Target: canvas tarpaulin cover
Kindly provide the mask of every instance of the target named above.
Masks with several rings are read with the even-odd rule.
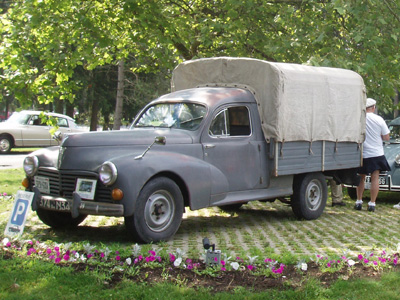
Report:
[[[187,61],[177,66],[174,71],[171,84],[173,91],[204,86],[232,86],[245,87],[253,92],[257,102],[264,135],[267,140],[272,138],[279,142],[294,141],[317,141],[352,142],[363,143],[365,135],[365,111],[366,95],[364,83],[360,75],[353,71],[337,68],[315,67],[296,64],[276,63],[256,59],[246,58],[217,57]]]

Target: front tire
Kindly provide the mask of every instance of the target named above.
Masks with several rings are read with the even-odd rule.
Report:
[[[133,215],[125,218],[125,224],[127,229],[136,241],[147,243],[163,241],[167,240],[173,236],[177,231],[181,223],[184,208],[183,197],[179,187],[173,180],[165,177],[159,177],[152,180],[146,184],[140,193],[135,205],[135,210]]]
[[[327,202],[327,189],[328,191],[326,180],[323,174],[319,173],[309,173],[295,176],[293,184],[293,193],[291,202],[293,211],[296,216],[301,219],[312,220],[316,219],[322,214]]]
[[[80,215],[76,218],[72,218],[71,213],[65,212],[60,212],[47,210],[41,209],[43,208],[38,208],[36,212],[40,220],[45,224],[53,228],[57,229],[68,228],[72,228],[76,227],[86,219],[87,215]]]
[[[4,136],[0,136],[0,153],[2,154],[6,154],[10,153],[11,149],[12,149],[13,145],[12,141],[10,137],[6,136],[2,135]]]

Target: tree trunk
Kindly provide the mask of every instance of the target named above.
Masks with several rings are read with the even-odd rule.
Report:
[[[399,90],[396,90],[396,92],[394,100],[394,108],[395,106],[394,115],[394,119],[398,117],[399,113],[399,109],[398,111],[397,107],[399,103]]]
[[[90,125],[90,131],[97,131],[98,119],[99,106],[98,99],[95,99],[94,94],[94,88],[95,90],[93,77],[93,71],[90,71],[90,78],[92,83],[92,87],[89,91],[89,98],[92,102],[92,107]]]
[[[121,120],[122,118],[123,100],[124,94],[124,79],[125,81],[124,72],[124,61],[120,59],[118,66],[118,83],[117,88],[116,105],[114,117],[114,121],[113,130],[120,130],[120,128],[122,124]]]

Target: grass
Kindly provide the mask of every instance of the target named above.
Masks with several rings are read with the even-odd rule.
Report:
[[[399,219],[399,211],[392,210],[392,205],[398,203],[398,195],[394,193],[380,193],[379,202],[379,211],[375,214],[355,212],[351,207],[352,201],[346,197],[345,201],[348,205],[344,209],[327,207],[323,216],[318,220],[311,222],[298,221],[291,216],[289,208],[277,203],[263,205],[256,203],[246,206],[240,213],[228,214],[214,208],[193,212],[189,212],[176,236],[170,241],[156,245],[143,245],[142,251],[156,249],[168,252],[187,247],[186,251],[191,258],[197,258],[201,252],[201,237],[206,236],[218,244],[216,248],[229,255],[270,257],[288,264],[296,264],[301,258],[308,259],[312,255],[304,253],[324,253],[336,255],[345,248],[358,254],[362,249],[374,248],[378,249],[390,247],[399,243],[398,231]],[[114,286],[110,286],[104,283],[110,274],[104,271],[89,270],[77,273],[70,267],[60,267],[52,263],[30,258],[15,257],[11,259],[4,259],[0,253],[0,299],[79,299],[83,297],[87,299],[210,299],[267,299],[398,299],[400,276],[400,272],[385,272],[380,280],[357,279],[347,280],[339,280],[327,289],[316,277],[303,282],[297,289],[269,290],[261,293],[238,287],[233,294],[222,293],[212,294],[204,289],[197,291],[185,287],[185,282],[177,280],[175,283],[150,285],[145,282],[134,284],[125,278]],[[53,245],[59,243],[73,242],[74,248],[82,248],[84,244],[88,243],[101,247],[108,247],[113,251],[130,251],[133,244],[125,233],[121,218],[109,218],[89,217],[83,225],[72,231],[68,230],[55,231],[42,224],[37,218],[35,213],[31,213],[22,239],[35,239]],[[15,194],[21,187],[20,183],[24,176],[22,169],[0,170],[0,193]],[[2,239],[13,201],[0,198],[0,239]]]

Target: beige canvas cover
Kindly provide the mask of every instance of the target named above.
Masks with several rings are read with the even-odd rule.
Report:
[[[180,64],[174,70],[171,83],[173,91],[203,86],[235,86],[246,87],[254,93],[258,106],[264,134],[267,140],[273,138],[279,142],[290,141],[316,141],[320,140],[333,141],[341,141],[363,143],[365,134],[365,113],[366,93],[363,79],[355,72],[343,69],[322,67],[315,67],[296,64],[276,63],[248,58],[217,57],[187,61]]]

